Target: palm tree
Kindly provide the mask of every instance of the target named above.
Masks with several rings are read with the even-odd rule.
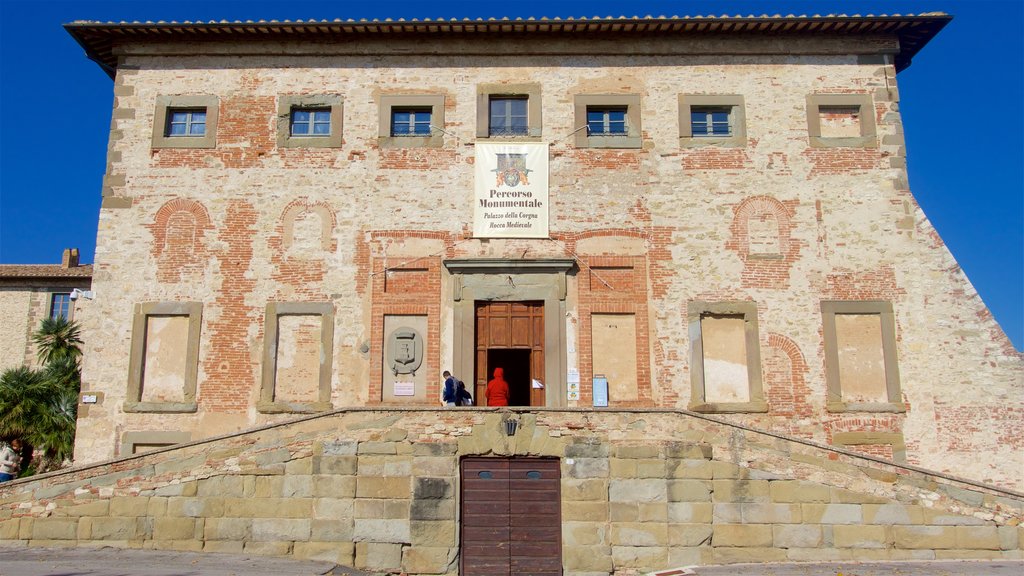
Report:
[[[75,361],[76,368],[82,353],[80,347],[83,343],[80,336],[80,328],[76,322],[68,320],[61,316],[44,319],[41,323],[40,327],[32,336],[33,341],[37,346],[37,356],[41,364],[48,365],[55,361],[71,358]]]
[[[0,377],[0,438],[20,438],[40,456],[33,462],[36,473],[59,468],[72,456],[74,441],[78,396],[80,389],[80,370],[81,346],[80,330],[77,324],[59,317],[44,320],[32,338],[37,347],[39,361],[45,365],[39,370],[23,367],[6,370]]]

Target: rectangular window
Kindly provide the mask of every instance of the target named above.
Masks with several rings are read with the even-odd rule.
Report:
[[[185,95],[169,96],[161,95],[156,97],[156,106],[153,118],[152,149],[211,149],[216,147],[216,135],[219,113],[219,99],[214,95]]]
[[[574,99],[574,139],[576,148],[619,149],[639,149],[642,145],[642,136],[640,106],[640,96],[636,94],[575,94]]]
[[[588,135],[592,136],[609,135],[624,135],[628,133],[627,124],[627,107],[601,107],[587,106],[587,127]]]
[[[712,94],[679,94],[679,127],[681,148],[696,148],[712,146],[721,147],[745,147],[747,143],[745,123],[744,96],[740,95]]]
[[[167,126],[165,136],[170,137],[201,137],[206,135],[206,108],[200,108],[178,109],[172,108],[167,111],[168,116],[166,126]]]
[[[489,136],[524,136],[529,134],[528,113],[528,96],[491,96],[489,104]]]
[[[59,317],[70,321],[70,303],[71,305],[70,293],[53,293],[51,296],[50,318],[55,319]]]
[[[291,135],[295,136],[312,137],[328,137],[331,133],[331,110],[328,108],[294,108],[291,113]]]
[[[445,133],[445,94],[384,94],[380,96],[378,112],[378,144],[382,149],[393,148],[443,147]]]
[[[896,354],[895,324],[891,303],[882,301],[822,301],[821,306],[822,311],[828,409],[835,412],[846,411],[901,412],[906,409],[902,403]]]
[[[733,135],[733,127],[731,107],[691,107],[691,133],[693,137],[728,137]]]
[[[390,136],[395,137],[424,136],[430,136],[431,130],[432,108],[392,108]]]

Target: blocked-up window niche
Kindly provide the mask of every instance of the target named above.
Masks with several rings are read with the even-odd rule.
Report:
[[[826,360],[826,377],[828,392],[828,409],[834,411],[903,411],[896,358],[894,320],[891,303],[872,301],[850,302],[822,301]]]
[[[705,412],[763,412],[768,409],[763,395],[755,302],[721,303],[692,302],[689,307],[689,318],[691,345],[691,381],[692,393],[690,409]]]
[[[637,358],[636,318],[634,314],[591,314],[591,323],[593,354],[593,373],[602,375],[607,379],[608,387],[609,405],[614,406],[618,403],[638,400],[637,373],[638,369]]]
[[[870,94],[811,94],[806,97],[808,132],[810,146],[820,148],[845,147],[877,148],[876,127],[873,104]]]
[[[135,309],[129,371],[128,395],[123,409],[128,412],[196,412],[196,391],[202,304],[195,302],[160,302],[138,304]]]
[[[332,303],[269,303],[266,310],[264,360],[260,401],[257,408],[262,412],[289,412],[304,413],[324,411],[332,407],[330,399],[330,383],[333,348],[334,309]]]

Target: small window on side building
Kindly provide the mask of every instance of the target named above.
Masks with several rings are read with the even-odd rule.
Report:
[[[67,320],[71,320],[71,304],[70,293],[54,293],[51,295],[50,318],[55,319],[59,317]]]

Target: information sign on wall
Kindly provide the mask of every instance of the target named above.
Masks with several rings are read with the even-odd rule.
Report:
[[[543,143],[509,143],[503,144],[477,143],[475,163],[474,238],[548,238],[548,145]]]

